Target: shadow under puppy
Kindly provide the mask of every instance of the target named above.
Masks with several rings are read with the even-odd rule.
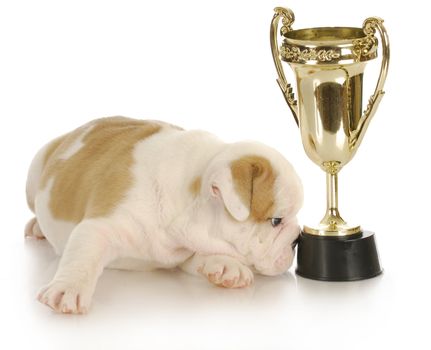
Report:
[[[278,151],[256,142],[224,143],[211,134],[201,131],[187,131],[163,122],[138,120],[121,117],[112,117],[92,121],[73,131],[50,142],[37,153],[30,167],[27,183],[27,197],[29,206],[37,216],[26,225],[26,235],[48,240],[58,254],[62,256],[56,273],[52,281],[39,292],[38,299],[58,312],[69,313],[84,313],[88,311],[98,278],[105,267],[138,270],[179,267],[187,272],[204,276],[214,284],[229,288],[247,287],[253,280],[253,271],[268,275],[281,274],[290,267],[294,255],[293,244],[299,233],[296,216],[302,204],[302,185],[290,163]]]

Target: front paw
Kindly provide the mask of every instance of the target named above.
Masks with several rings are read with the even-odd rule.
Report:
[[[93,290],[90,288],[79,283],[74,283],[53,281],[39,292],[37,299],[42,303],[48,306],[56,312],[70,314],[83,314],[87,313],[90,306]]]
[[[197,269],[202,274],[212,283],[218,286],[228,288],[241,288],[249,286],[253,281],[254,277],[253,273],[249,268],[233,258],[220,256],[211,256],[206,259],[204,264]]]

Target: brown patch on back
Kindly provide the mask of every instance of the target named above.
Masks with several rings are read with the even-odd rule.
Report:
[[[201,185],[201,177],[196,177],[193,182],[190,184],[189,189],[192,194],[192,195],[196,197],[200,193]]]
[[[54,178],[49,204],[52,214],[55,218],[79,223],[82,219],[108,215],[121,200],[132,184],[133,179],[129,169],[133,163],[133,150],[137,142],[142,140],[156,133],[162,128],[162,124],[120,117],[112,117],[97,120],[66,135],[55,146],[53,143],[51,153],[47,157],[41,184],[42,188],[46,186],[49,179]],[[78,151],[66,160],[59,159],[62,153],[66,151],[71,144],[86,131],[88,132],[82,139],[83,145]]]
[[[259,222],[264,221],[272,217],[275,202],[274,195],[274,191],[275,175],[272,167],[269,161],[261,156],[250,155],[239,158],[231,163],[231,170],[233,179],[234,187],[244,204],[250,208],[250,213],[252,218]]]

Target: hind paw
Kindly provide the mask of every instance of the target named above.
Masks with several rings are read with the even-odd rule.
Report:
[[[34,217],[28,222],[25,228],[25,237],[33,237],[39,240],[41,240],[45,239],[45,237],[40,228],[36,218]]]

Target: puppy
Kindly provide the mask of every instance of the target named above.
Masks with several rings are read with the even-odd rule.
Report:
[[[26,226],[25,234],[40,239],[46,238],[61,257],[57,272],[50,283],[39,292],[38,300],[56,311],[64,313],[84,313],[88,311],[98,278],[105,267],[136,270],[179,267],[190,273],[204,276],[213,284],[228,288],[246,287],[253,282],[253,271],[268,275],[281,274],[290,267],[294,254],[294,243],[299,233],[296,216],[302,204],[302,186],[293,168],[283,156],[273,149],[255,142],[224,143],[212,135],[202,131],[187,131],[163,122],[138,120],[121,117],[113,117],[95,120],[50,142],[37,153],[30,167],[27,182],[27,198],[29,206],[36,216]]]

